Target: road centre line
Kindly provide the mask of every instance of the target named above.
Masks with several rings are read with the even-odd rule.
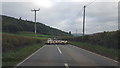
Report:
[[[59,47],[57,47],[57,48],[60,53],[61,55],[62,53]]]

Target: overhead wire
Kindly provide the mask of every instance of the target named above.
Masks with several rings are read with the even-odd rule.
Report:
[[[77,10],[79,11],[73,16],[67,19],[68,20],[73,21],[79,14],[79,16],[83,14],[82,13],[83,8],[79,9],[81,10]]]
[[[77,16],[81,14],[80,13],[82,14],[83,6],[79,11],[77,15]]]
[[[77,17],[79,15],[80,17],[82,15],[83,12],[82,11],[84,7],[84,6],[88,7],[89,6],[97,0],[93,0],[93,1],[87,4],[82,7],[80,11],[81,11],[81,15],[80,14],[80,12],[78,12]]]
[[[89,6],[97,0],[95,0],[83,6],[82,9]],[[82,12],[80,16],[84,13]]]
[[[79,16],[82,16],[83,12],[83,8],[85,7],[82,7],[75,16],[70,17],[68,20],[75,20],[73,19]],[[87,6],[89,6],[97,0],[93,0],[93,1],[83,6],[89,7]],[[42,17],[42,20],[46,20],[45,16],[43,19]]]
[[[88,7],[89,6],[97,0],[93,0],[93,1],[89,3],[86,5],[84,6]]]

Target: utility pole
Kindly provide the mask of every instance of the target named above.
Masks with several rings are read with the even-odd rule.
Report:
[[[86,6],[84,4],[84,8],[83,19],[83,37],[85,34],[85,10]]]
[[[36,27],[36,12],[40,10],[40,9],[37,10],[35,9],[30,10],[35,12],[35,29],[34,33],[35,31],[35,37],[36,35],[37,30]]]

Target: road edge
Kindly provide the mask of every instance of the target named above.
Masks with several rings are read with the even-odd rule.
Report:
[[[90,53],[104,58],[115,62],[118,63],[120,62],[118,61],[117,61],[108,57],[105,56],[91,51],[84,49],[80,47],[74,46],[76,45],[68,44],[74,47],[80,48],[81,49]]]
[[[38,51],[42,49],[47,45],[45,45],[43,46],[28,56],[20,62],[19,63],[15,65],[15,67],[19,66],[23,63],[28,59],[38,52]]]

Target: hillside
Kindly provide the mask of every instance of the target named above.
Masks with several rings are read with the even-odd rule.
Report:
[[[24,32],[25,31],[30,32],[34,32],[34,22],[20,19],[17,19],[15,18],[2,15],[2,31],[5,32],[13,33],[20,32]],[[56,29],[41,23],[37,22],[37,33],[41,34],[50,35],[57,35],[64,36],[62,35],[67,36],[70,35],[66,32]]]
[[[74,36],[83,36],[83,34],[81,33],[77,33],[78,34],[76,35],[76,33],[73,33],[71,34]],[[84,34],[87,35],[91,35],[89,34]]]
[[[82,35],[84,34],[80,33],[75,34],[77,33],[72,33],[73,36],[84,36]]]

